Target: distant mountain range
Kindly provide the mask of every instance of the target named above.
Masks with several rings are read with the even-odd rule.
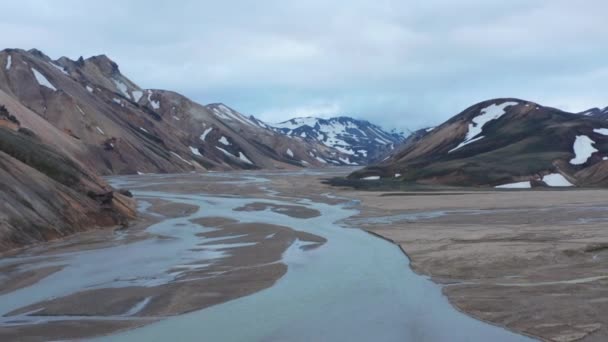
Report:
[[[473,105],[436,128],[430,129],[419,139],[405,144],[388,159],[365,168],[350,175],[350,179],[401,181],[411,183],[462,186],[483,186],[505,188],[527,188],[537,186],[586,186],[591,187],[608,185],[608,123],[602,110],[592,110],[576,114],[566,112],[520,99],[494,99]]]
[[[278,131],[289,136],[302,138],[306,141],[316,142],[337,150],[346,155],[346,158],[340,158],[343,163],[349,165],[366,165],[380,160],[402,143],[405,139],[403,133],[388,132],[377,126],[365,121],[342,116],[333,118],[325,119],[310,117],[293,119],[273,125]]]

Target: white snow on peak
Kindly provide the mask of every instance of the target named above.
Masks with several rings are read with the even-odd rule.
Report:
[[[189,147],[192,153],[198,156],[202,156],[199,151],[198,148],[197,148],[190,146]]]
[[[140,102],[139,101],[143,95],[143,92],[139,90],[134,90],[136,91],[132,91],[133,100],[136,102]]]
[[[242,123],[248,125],[256,127],[259,126],[254,122],[253,122],[248,118],[237,112],[229,108],[222,104],[221,104],[214,108],[213,109],[213,113],[217,116],[223,119],[233,121],[237,121]]]
[[[608,129],[606,128],[602,128],[598,129],[594,129],[594,132],[602,135],[607,135],[608,137]]]
[[[205,141],[205,140],[207,136],[213,129],[213,127],[210,127],[206,129],[200,137],[200,140]]]
[[[466,145],[479,140],[485,136],[475,137],[482,133],[482,129],[487,122],[497,119],[504,115],[506,107],[516,105],[519,103],[517,102],[506,102],[499,105],[493,104],[485,108],[480,111],[480,115],[476,116],[469,125],[468,131],[466,136],[463,142],[462,142],[456,147],[450,150],[448,153],[455,151]]]
[[[224,145],[231,145],[231,144],[227,139],[225,136],[222,136],[218,141]]]
[[[294,156],[294,154],[291,149],[288,148],[286,151],[286,154],[291,157],[293,158]]]
[[[58,90],[50,83],[46,77],[37,70],[33,68],[31,68],[32,72],[33,72],[36,79],[39,84],[39,85],[44,86],[53,90],[54,91]]]
[[[128,91],[128,89],[127,85],[122,82],[118,80],[113,79],[113,81],[118,89],[122,92],[125,96],[126,97],[130,99],[131,97]]]
[[[70,74],[65,70],[65,68],[58,65],[54,63],[50,63],[51,66],[57,69],[63,73],[63,74],[68,75]]]
[[[520,189],[531,188],[531,182],[529,181],[524,181],[526,182],[521,182],[505,184],[497,186],[494,188],[501,189]]]
[[[558,173],[553,173],[555,174],[551,174],[544,176],[542,180],[549,186],[554,187],[568,187],[575,186],[567,180],[564,176]]]
[[[380,178],[380,176],[370,176],[362,178],[362,180],[379,180]]]
[[[587,136],[583,135],[576,136],[576,138],[573,147],[573,149],[576,157],[570,160],[570,164],[575,165],[581,165],[587,162],[587,161],[592,154],[599,151],[592,146],[596,143]]]
[[[10,55],[8,55],[6,64],[5,69],[6,70],[10,70],[12,63],[12,56]]]
[[[87,85],[86,86],[86,90],[91,93],[95,92],[94,91],[94,90],[91,86]]]

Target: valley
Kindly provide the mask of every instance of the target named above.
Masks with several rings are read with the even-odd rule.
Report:
[[[594,108],[576,114],[517,98],[491,99],[474,104],[441,124],[404,134],[352,117],[299,117],[276,123],[265,122],[221,103],[201,104],[174,91],[138,87],[108,56],[52,59],[39,50],[4,49],[0,55],[0,145],[0,340],[31,341],[86,339],[106,341],[200,341],[309,341],[313,340],[392,341],[603,341],[607,339],[607,248],[605,190],[608,185],[608,123],[605,109]]]

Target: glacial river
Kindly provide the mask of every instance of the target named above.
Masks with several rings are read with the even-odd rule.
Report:
[[[213,197],[212,202],[208,196],[174,196],[165,193],[156,195],[178,202],[200,205],[203,210],[193,216],[226,216],[244,222],[259,222],[282,225],[324,237],[329,241],[320,248],[305,252],[295,243],[283,256],[283,262],[288,265],[288,272],[272,287],[252,295],[188,314],[174,317],[137,329],[101,339],[107,341],[372,341],[530,341],[531,339],[474,319],[455,310],[441,293],[441,288],[426,278],[415,274],[409,267],[409,261],[397,246],[360,230],[341,226],[338,222],[357,213],[357,209],[346,205],[332,205],[304,200],[297,203],[322,212],[322,216],[306,219],[294,218],[268,211],[258,212],[234,212],[234,208],[259,199]],[[248,182],[256,181],[264,185],[263,179],[249,179]],[[294,204],[277,199],[278,204]],[[151,196],[139,192],[139,196]]]
[[[257,222],[286,226],[327,238],[327,243],[313,250],[302,250],[302,242],[297,241],[282,255],[282,260],[288,267],[288,272],[271,287],[251,295],[187,314],[167,318],[140,328],[100,338],[101,341],[424,341],[531,341],[531,339],[474,319],[455,310],[442,294],[440,286],[410,270],[408,259],[397,246],[358,229],[343,226],[339,222],[358,213],[353,203],[334,205],[304,199],[296,201],[276,196],[262,201],[283,205],[299,205],[318,210],[322,215],[311,218],[296,218],[271,211],[233,211],[238,207],[261,199],[209,194],[175,194],[168,192],[146,191],[145,185],[165,183],[168,178],[159,176],[113,177],[114,185],[130,187],[141,203],[140,210],[146,210],[146,202],[155,198],[199,206],[199,210],[186,217],[167,219],[148,227],[150,233],[172,237],[159,248],[147,240],[102,249],[72,253],[63,259],[59,256],[52,263],[69,264],[66,268],[26,288],[0,296],[0,314],[49,297],[66,295],[85,288],[138,285],[152,286],[171,281],[173,275],[166,272],[174,266],[205,258],[190,251],[199,241],[200,226],[193,228],[190,220],[203,217],[228,217],[244,223]],[[273,194],[271,184],[262,175],[225,181],[258,186]],[[216,174],[201,177],[213,177],[213,181],[223,182],[224,175]],[[210,261],[222,255],[211,253],[207,257]],[[222,243],[221,248],[231,247]]]

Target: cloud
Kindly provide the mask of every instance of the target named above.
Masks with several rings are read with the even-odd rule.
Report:
[[[572,110],[582,110],[587,107],[607,105],[608,81],[605,58],[608,54],[608,26],[604,25],[604,15],[608,10],[608,3],[602,0],[579,2],[559,0],[461,0],[398,1],[394,0],[320,1],[228,1],[220,2],[183,0],[179,4],[160,1],[112,1],[88,2],[67,0],[47,1],[22,0],[0,4],[0,12],[8,13],[0,24],[0,45],[5,47],[38,48],[53,57],[107,54],[119,64],[123,72],[143,87],[176,90],[202,103],[224,102],[244,113],[257,115],[269,121],[279,121],[300,115],[351,115],[377,122],[387,127],[414,128],[437,124],[476,102],[494,97],[518,97]]]

